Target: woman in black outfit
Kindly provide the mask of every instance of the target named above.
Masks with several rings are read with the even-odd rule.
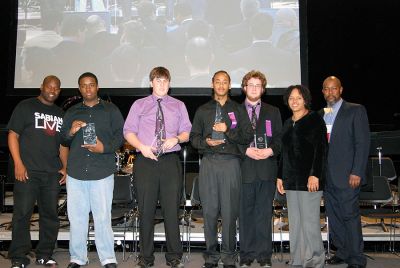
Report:
[[[309,90],[305,87],[301,85],[295,85],[288,88],[284,96],[284,102],[289,107],[292,112],[292,116],[285,121],[282,133],[282,144],[281,159],[278,172],[277,189],[280,194],[286,194],[289,218],[290,242],[290,254],[291,258],[288,264],[293,265],[307,267],[324,267],[325,254],[320,229],[320,204],[325,176],[325,171],[327,148],[326,127],[323,119],[319,114],[310,110],[311,102],[311,95]]]

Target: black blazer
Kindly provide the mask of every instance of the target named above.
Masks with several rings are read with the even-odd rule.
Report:
[[[278,108],[268,104],[261,102],[260,112],[259,117],[257,122],[256,133],[258,134],[262,134],[266,133],[265,121],[270,119],[271,123],[272,133],[272,137],[267,137],[267,146],[273,150],[274,154],[273,156],[266,159],[260,160],[256,160],[252,159],[247,156],[243,158],[241,166],[242,170],[242,182],[247,183],[252,182],[256,180],[275,180],[277,175],[277,160],[280,153],[281,149],[280,137],[282,128],[282,121],[280,112]],[[248,146],[241,146],[240,150],[241,149],[245,155],[245,153]],[[249,121],[249,123],[251,118],[247,117]]]
[[[327,143],[326,132],[326,126],[322,117],[316,112],[310,111],[309,113],[294,123],[291,117],[285,121],[282,132],[282,147],[281,158],[277,177],[283,180],[285,190],[291,190],[308,191],[307,185],[309,176],[316,176],[319,180],[319,190],[323,190],[326,174]]]
[[[334,121],[330,138],[328,157],[328,168],[327,185],[332,184],[339,188],[345,188],[349,187],[349,174],[359,175],[362,179],[361,184],[366,184],[366,170],[369,153],[370,141],[370,135],[369,124],[367,114],[365,107],[359,104],[351,103],[344,101],[341,106]],[[323,114],[323,109],[319,112]]]

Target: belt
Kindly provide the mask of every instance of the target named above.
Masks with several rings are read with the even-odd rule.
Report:
[[[180,154],[179,153],[179,151],[171,151],[173,152],[168,152],[164,153],[159,156],[160,157],[171,155],[175,154],[176,155]]]
[[[179,151],[172,151],[170,152],[164,153],[159,156],[159,158],[162,157],[175,154],[175,155],[179,155]],[[138,155],[142,155],[142,153],[140,152],[138,152]]]
[[[240,157],[239,155],[231,154],[212,153],[204,153],[203,156],[204,157],[212,159],[214,159],[229,160],[234,159],[239,159]]]

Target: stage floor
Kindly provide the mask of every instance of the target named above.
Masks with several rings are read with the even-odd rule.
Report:
[[[380,223],[380,219],[373,219],[362,216],[363,227],[362,229],[364,241],[378,241],[382,242],[389,241],[400,241],[400,218],[394,224],[395,228],[389,228],[392,227],[389,220],[385,220],[387,231],[385,232]],[[192,212],[190,217],[186,214],[185,220],[181,220],[181,238],[184,243],[204,243],[203,219],[194,206],[192,208],[188,199],[186,210]],[[122,208],[122,210],[113,209],[113,229],[116,242],[131,241],[138,241],[139,237],[138,230],[136,223],[137,219],[134,214],[130,213],[126,223],[124,223],[123,214],[127,209]],[[12,192],[6,192],[5,197],[5,207],[4,211],[11,211],[7,213],[0,213],[0,241],[6,241],[11,240],[11,230],[12,208],[13,203],[12,196]],[[287,218],[284,213],[280,214],[281,210],[276,207],[276,217],[273,218],[273,242],[289,241],[288,222]],[[60,213],[60,227],[58,237],[59,241],[69,241],[69,225],[64,206],[64,211]],[[165,234],[162,220],[155,220],[155,241],[165,241]],[[38,240],[38,214],[34,213],[31,219],[31,235],[33,241]],[[321,214],[321,231],[323,240],[327,242],[327,226],[322,212]],[[60,207],[66,204],[64,202],[66,196],[62,194],[59,201]],[[89,234],[89,240],[94,240],[94,233],[92,225]],[[283,215],[280,219],[277,215]],[[238,241],[240,239],[238,234]]]
[[[390,268],[399,267],[400,257],[394,254],[389,253],[367,252],[368,259],[367,260],[367,268]],[[184,255],[184,264],[186,268],[201,268],[204,262],[201,251],[191,252],[189,256],[186,252]],[[127,253],[125,256],[126,260],[123,260],[123,256],[122,252],[116,252],[117,259],[119,268],[132,268],[136,262],[135,255]],[[68,249],[61,248],[57,248],[53,255],[59,266],[57,267],[67,267],[69,260],[69,254]],[[280,253],[273,253],[272,260],[272,267],[277,268],[284,268],[289,267],[286,263],[289,259],[289,254],[285,252],[282,256]],[[169,268],[165,263],[164,253],[159,251],[156,247],[154,268]],[[101,267],[97,254],[94,250],[88,253],[89,264],[84,268],[96,268]],[[0,256],[0,267],[10,267],[10,261]],[[328,265],[325,267],[346,268],[348,264],[342,264],[333,266]],[[38,266],[34,264],[34,258],[33,256],[30,263],[33,263],[27,267],[44,267],[42,266]],[[254,268],[260,267],[256,261],[250,266]],[[6,252],[2,252],[3,255],[8,253]],[[221,263],[218,268],[222,268]],[[239,265],[235,266],[239,268]]]
[[[395,237],[395,241],[400,241],[400,232],[399,223],[396,223],[395,234],[393,232],[394,228],[390,228],[390,221],[385,221],[388,228],[388,232],[384,231],[380,224],[380,220],[366,218],[362,217],[363,224],[368,224],[362,228],[364,241],[389,241]],[[135,223],[135,218],[128,218],[126,225],[123,218],[113,219],[113,224],[114,236],[116,241],[123,241],[124,239],[128,241],[135,241],[139,239],[138,230]],[[203,218],[192,218],[191,222],[181,220],[181,237],[183,242],[204,242]],[[283,218],[281,222],[279,218],[274,218],[274,227],[273,240],[276,242],[285,241],[289,241],[289,235],[287,223],[287,218]],[[11,225],[12,213],[2,213],[0,216],[0,240],[4,241],[11,240]],[[69,226],[67,217],[60,215],[60,227],[58,236],[58,240],[63,241],[69,240]],[[165,241],[165,234],[162,220],[155,220],[155,241]],[[31,222],[31,236],[32,240],[38,240],[39,233],[38,214],[35,213],[32,217]],[[321,231],[323,240],[326,241],[327,237],[326,225],[321,218]],[[89,240],[94,240],[94,230],[89,231]],[[370,224],[374,224],[372,227]]]
[[[368,257],[368,268],[399,267],[400,259],[399,255],[391,253],[393,250],[391,240],[393,237],[393,233],[383,231],[382,227],[379,224],[375,226],[366,226],[362,228],[366,247],[366,253]],[[115,243],[115,250],[117,255],[118,267],[123,268],[132,268],[138,255],[137,248],[137,244],[139,239],[138,230],[135,223],[135,217],[127,219],[126,232],[124,232],[124,223],[123,218],[113,219],[113,227]],[[203,227],[203,218],[196,216],[197,211],[193,210],[193,214],[189,222],[190,229],[186,221],[182,221],[181,227],[182,237],[182,242],[184,250],[184,259],[186,268],[194,268],[202,267],[203,263],[202,252],[205,247]],[[284,263],[289,260],[289,235],[286,217],[281,218],[274,218],[274,231],[273,235],[274,243],[274,250],[272,262],[274,267],[278,268],[289,267]],[[58,238],[57,247],[54,254],[54,258],[59,262],[59,267],[66,267],[69,262],[68,242],[69,240],[69,224],[66,216],[60,216],[60,228]],[[162,220],[155,221],[155,258],[155,268],[164,268],[168,267],[165,263],[164,253],[165,247],[165,234]],[[11,238],[11,225],[12,213],[2,213],[0,216],[0,244],[3,257],[6,257],[8,248]],[[89,263],[86,267],[90,268],[95,267],[101,267],[94,245],[94,232],[92,229],[89,233]],[[38,238],[38,214],[35,213],[32,217],[31,224],[31,235],[34,245]],[[321,217],[321,231],[326,250],[328,248],[327,239],[327,234],[325,221]],[[10,263],[8,259],[0,257],[0,267],[9,267]],[[362,219],[364,223],[379,223],[375,219],[363,218]],[[396,228],[396,241],[400,240],[400,228]],[[395,245],[394,251],[400,252],[400,242],[396,242]],[[122,252],[125,238],[126,253]],[[340,268],[344,268],[348,266],[345,264],[334,267]],[[259,267],[258,263],[254,262],[251,267]],[[32,263],[34,263],[34,253],[32,253]],[[40,267],[33,264],[28,267]],[[222,268],[222,264],[218,266]]]

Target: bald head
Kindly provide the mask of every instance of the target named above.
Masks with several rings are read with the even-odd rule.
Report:
[[[342,87],[341,84],[340,78],[339,80],[336,76],[330,76],[326,78],[323,83],[323,87],[325,87],[325,85],[329,82],[334,82],[338,87]]]
[[[86,27],[87,31],[86,33],[89,37],[97,33],[101,32],[106,31],[106,23],[104,19],[98,15],[90,15],[86,20]]]
[[[55,81],[58,85],[59,87],[61,86],[61,82],[59,78],[57,76],[53,75],[49,75],[45,77],[42,83],[42,85],[45,85],[51,82],[51,81]]]
[[[53,105],[55,101],[58,97],[61,91],[60,86],[60,82],[59,78],[53,75],[50,75],[45,77],[42,84],[40,88],[40,94],[37,98],[44,104],[49,105]]]
[[[322,92],[326,101],[328,105],[328,106],[332,106],[340,100],[343,90],[341,83],[341,82],[337,77],[333,76],[329,76],[324,80],[323,85]]]

